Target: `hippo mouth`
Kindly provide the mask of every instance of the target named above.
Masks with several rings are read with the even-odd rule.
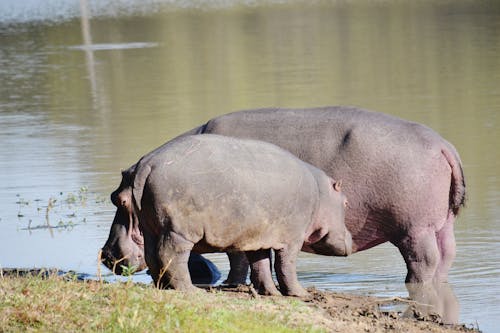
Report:
[[[120,275],[121,275],[122,271],[121,265],[120,267],[118,264],[118,260],[116,260],[113,258],[106,257],[101,259],[103,264],[110,270],[115,274]]]
[[[128,256],[123,257],[119,259],[109,253],[109,251],[107,254],[103,248],[102,253],[101,262],[110,270],[117,275],[123,275],[124,271],[126,270],[130,272],[136,272],[144,269],[146,267],[141,267],[141,265],[132,265],[130,260]]]

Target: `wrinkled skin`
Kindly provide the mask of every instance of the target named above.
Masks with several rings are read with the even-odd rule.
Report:
[[[132,201],[132,225],[137,215],[144,238],[146,261],[154,281],[159,286],[188,291],[193,289],[187,266],[190,251],[198,253],[244,251],[250,263],[252,282],[260,294],[302,296],[307,294],[297,280],[295,262],[298,252],[303,249],[316,254],[344,256],[350,254],[352,245],[351,236],[344,223],[344,210],[347,202],[340,190],[340,185],[318,169],[303,162],[288,152],[268,143],[251,140],[244,140],[212,135],[196,135],[179,138],[143,157],[133,169],[125,173],[118,193],[114,193],[114,203],[119,207],[128,207]],[[275,269],[280,288],[279,292],[273,281],[270,266],[271,248],[275,253]]]
[[[122,266],[129,267],[134,267],[137,272],[146,269],[146,264],[144,256],[144,250],[143,235],[139,228],[137,215],[133,209],[132,195],[132,191],[129,186],[131,179],[129,173],[123,171],[122,176],[122,181],[118,189],[111,194],[111,200],[117,208],[108,239],[102,250],[102,260],[105,265],[116,274],[123,274]]]
[[[455,256],[454,221],[465,201],[465,182],[460,159],[454,147],[435,132],[427,127],[390,116],[353,107],[326,107],[313,109],[266,109],[242,111],[217,117],[183,135],[212,133],[235,137],[257,139],[275,144],[289,151],[301,159],[323,170],[331,178],[344,180],[343,191],[349,199],[349,208],[346,212],[346,224],[353,237],[353,252],[362,251],[388,241],[397,247],[405,260],[408,272],[406,278],[407,284],[431,281],[446,282],[449,269]],[[244,283],[248,269],[245,256],[232,253],[230,257],[231,269],[228,279],[230,283]]]

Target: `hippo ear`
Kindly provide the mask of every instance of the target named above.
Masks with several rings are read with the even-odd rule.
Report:
[[[339,192],[341,191],[342,181],[343,180],[338,180],[340,181],[333,181],[333,183],[332,184],[335,191]]]
[[[145,166],[137,165],[133,185],[133,195],[136,207],[137,207],[140,212],[141,208],[141,203],[144,187],[147,179],[151,171],[151,167],[148,165],[143,165]]]

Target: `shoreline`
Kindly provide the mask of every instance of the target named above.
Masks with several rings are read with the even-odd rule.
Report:
[[[163,320],[170,320],[180,312],[187,311],[186,319],[175,319],[185,323],[173,331],[198,330],[194,325],[199,322],[202,327],[210,327],[209,332],[225,332],[238,323],[236,317],[249,316],[244,325],[256,325],[260,331],[275,331],[277,326],[287,332],[301,331],[354,333],[359,332],[432,332],[437,333],[480,332],[479,328],[464,324],[444,325],[441,317],[422,304],[406,298],[385,298],[319,290],[313,287],[307,289],[311,295],[301,298],[277,296],[262,296],[257,294],[251,285],[204,287],[198,292],[190,294],[172,290],[159,290],[148,284],[129,282],[110,283],[94,280],[84,280],[72,272],[64,274],[56,270],[44,270],[0,269],[0,315],[0,327],[6,331],[33,328],[42,330],[72,330],[71,322],[80,321],[85,322],[96,316],[98,327],[121,325],[126,329],[130,319],[126,311],[132,311],[132,315],[137,317],[138,322],[146,321],[159,306],[157,326],[167,327]],[[51,318],[50,309],[45,302],[57,304],[69,302],[68,318],[63,317],[60,322]],[[78,311],[71,315],[81,301],[89,302],[84,307],[90,309],[88,313]],[[29,309],[39,303],[44,310],[38,312]],[[268,318],[272,318],[273,328],[258,325],[271,325]],[[242,332],[255,330],[239,327]],[[101,303],[103,296],[106,300],[103,308]],[[36,312],[36,320],[30,318]],[[93,330],[92,326],[83,329]],[[107,312],[115,315],[107,316]],[[130,300],[135,295],[135,301]]]

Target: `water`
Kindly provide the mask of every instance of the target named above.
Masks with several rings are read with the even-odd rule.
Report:
[[[500,3],[493,1],[317,1],[311,2],[289,1],[103,1],[0,1],[0,226],[0,266],[5,267],[54,267],[96,275],[98,250],[105,242],[114,211],[108,197],[120,181],[120,172],[154,147],[214,116],[239,109],[272,106],[295,107],[350,104],[380,111],[429,125],[454,144],[460,152],[467,180],[468,202],[456,224],[457,258],[450,273],[450,283],[460,303],[460,322],[477,324],[486,332],[493,332],[500,323],[500,177],[499,130],[500,96]],[[299,264],[299,278],[304,285],[349,292],[387,296],[406,296],[404,262],[396,249],[388,243],[347,258],[326,258],[302,254]],[[228,268],[224,255],[209,255],[225,274]],[[87,19],[80,19],[80,12],[87,13]],[[137,279],[148,280],[144,274]]]

